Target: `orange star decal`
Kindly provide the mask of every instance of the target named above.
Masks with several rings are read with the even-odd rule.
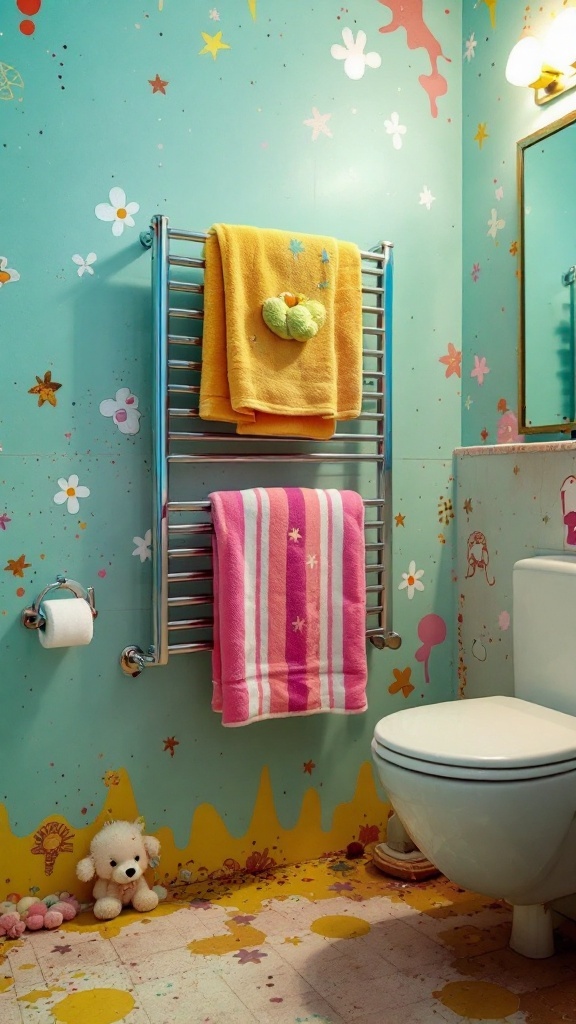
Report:
[[[164,751],[169,751],[171,757],[174,757],[175,750],[175,746],[179,745],[179,741],[174,737],[169,737],[163,740],[164,744]]]
[[[8,559],[8,564],[4,567],[4,571],[8,571],[12,572],[13,576],[23,578],[24,576],[24,569],[29,568],[32,564],[25,562],[25,556],[23,553],[18,559],[14,560],[12,559]]]
[[[161,92],[159,93],[166,94],[166,87],[170,82],[161,79],[157,73],[154,80],[148,80],[150,85],[152,86],[152,93]]]
[[[36,375],[37,384],[29,389],[28,393],[38,395],[38,406],[42,406],[47,401],[53,408],[58,404],[55,396],[55,392],[62,387],[61,383],[53,382],[51,371],[46,371],[43,379]]]
[[[405,515],[399,514],[398,514],[393,518],[395,518],[395,522],[396,526],[400,526],[404,527],[405,523]]]
[[[311,775],[313,770],[315,769],[316,765],[312,760],[308,761],[303,764],[303,771],[308,774]]]
[[[404,697],[407,698],[414,689],[414,686],[410,683],[411,675],[411,667],[407,667],[403,670],[393,669],[394,681],[388,688],[388,692],[392,695],[401,691]]]

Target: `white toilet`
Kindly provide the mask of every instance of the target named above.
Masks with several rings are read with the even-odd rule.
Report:
[[[450,879],[470,891],[507,900],[513,907],[512,948],[528,957],[540,958],[553,954],[552,918],[547,902],[576,892],[576,557],[566,555],[529,557],[516,563],[513,572],[513,637],[515,696],[492,696],[423,706],[394,713],[377,723],[371,748],[378,775],[397,814],[420,851]]]

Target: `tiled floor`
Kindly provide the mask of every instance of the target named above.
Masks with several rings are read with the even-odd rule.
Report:
[[[25,934],[21,940],[0,945],[0,1024],[115,1024],[270,1024],[440,1024],[479,1020],[554,1024],[576,1020],[576,935],[567,925],[558,931],[556,956],[542,961],[529,961],[509,950],[510,912],[504,905],[464,892],[442,878],[414,885],[388,879],[373,867],[368,857],[355,862],[333,857],[202,889],[180,888],[147,917],[128,910],[111,923],[97,922],[88,911],[58,931]]]

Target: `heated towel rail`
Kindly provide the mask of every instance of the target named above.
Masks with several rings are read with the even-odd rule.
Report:
[[[136,677],[145,667],[166,664],[170,655],[211,650],[211,539],[210,502],[204,497],[208,491],[238,486],[237,474],[242,466],[242,486],[286,486],[285,464],[299,464],[299,477],[312,473],[312,480],[298,479],[298,486],[342,486],[342,462],[354,465],[356,489],[364,493],[368,487],[374,496],[366,498],[367,606],[368,627],[365,634],[376,648],[398,648],[402,639],[390,629],[391,604],[386,585],[391,559],[391,319],[393,258],[391,243],[384,242],[372,251],[362,251],[363,333],[363,406],[358,420],[341,425],[329,441],[309,441],[298,438],[252,438],[235,434],[229,424],[211,424],[206,431],[198,413],[202,345],[204,244],[206,233],[171,228],[166,216],[155,215],[139,241],[152,252],[153,371],[153,467],[152,584],[153,640],[146,653],[135,644],[124,649],[119,659],[124,673]],[[203,476],[206,465],[212,466],[209,486]],[[230,463],[236,468],[236,478],[230,483]],[[265,484],[259,470],[267,464]],[[176,634],[183,642],[173,642]]]

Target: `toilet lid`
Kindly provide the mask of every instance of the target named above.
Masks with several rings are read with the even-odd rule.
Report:
[[[374,735],[375,752],[385,758],[387,751],[401,755],[401,759],[409,758],[430,764],[449,765],[491,772],[554,765],[563,770],[562,762],[576,760],[576,717],[513,697],[496,696],[460,700],[403,710],[384,718],[377,724]]]

